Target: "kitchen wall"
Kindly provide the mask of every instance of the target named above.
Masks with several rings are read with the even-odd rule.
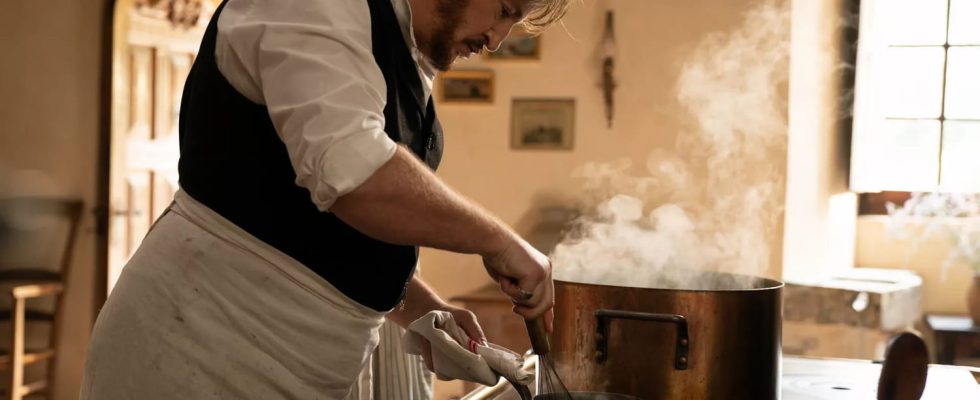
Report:
[[[491,105],[441,105],[438,112],[446,133],[446,156],[438,174],[461,192],[482,204],[522,232],[527,232],[540,221],[539,209],[545,205],[570,205],[582,188],[571,177],[571,171],[590,161],[611,161],[624,157],[633,159],[636,172],[643,172],[648,154],[655,149],[672,150],[679,132],[690,131],[691,122],[677,100],[676,82],[681,64],[694,46],[709,33],[733,28],[740,23],[744,12],[761,0],[661,2],[613,0],[576,3],[566,18],[564,28],[558,25],[542,36],[542,59],[537,62],[509,63],[476,59],[461,63],[460,69],[493,69],[496,73],[495,102]],[[560,97],[576,99],[575,143],[572,151],[544,151],[512,150],[509,144],[510,102],[513,97]],[[477,258],[426,250],[423,260],[423,274],[443,295],[450,296],[470,290],[483,283],[484,272]],[[599,46],[606,7],[615,11],[618,54],[616,62],[616,116],[613,129],[605,126],[600,79]],[[767,274],[777,277],[780,273],[781,237],[777,234],[770,239],[775,261]],[[772,164],[784,176],[785,162],[783,153],[774,156]]]
[[[888,218],[880,216],[856,216],[856,194],[848,192],[848,168],[850,153],[848,100],[854,93],[842,89],[841,78],[852,66],[841,58],[841,34],[854,22],[850,13],[857,2],[850,0],[821,1],[793,0],[793,56],[791,60],[790,113],[787,178],[786,223],[784,240],[783,277],[788,280],[812,278],[855,267],[910,269],[923,277],[923,312],[966,313],[966,293],[972,274],[967,266],[957,262],[944,267],[951,244],[940,234],[922,237],[923,224],[912,224],[906,232],[908,237],[900,238],[888,229]]]
[[[525,234],[540,222],[540,207],[573,202],[579,185],[569,178],[571,170],[589,161],[609,161],[629,156],[641,170],[649,152],[655,148],[671,149],[678,133],[691,126],[677,100],[674,88],[681,61],[707,33],[737,26],[744,11],[763,0],[702,0],[680,1],[592,0],[576,3],[562,27],[555,27],[542,37],[542,60],[528,63],[466,61],[461,68],[490,68],[496,72],[495,102],[491,105],[441,105],[439,113],[447,134],[447,154],[439,174],[464,194],[476,200]],[[9,170],[37,169],[50,179],[50,184],[36,189],[83,198],[89,211],[96,199],[101,40],[105,0],[9,0],[0,2],[0,48],[6,61],[0,66],[0,167]],[[57,400],[76,398],[92,316],[96,250],[93,216],[87,212],[81,231],[72,272],[58,370]],[[521,97],[568,97],[576,99],[576,131],[573,151],[516,151],[508,146],[510,98]],[[477,257],[424,250],[423,275],[445,298],[467,292],[488,281]],[[605,128],[600,80],[599,42],[606,7],[616,12],[618,52],[617,65],[616,118],[612,129]],[[779,234],[770,238],[773,263],[766,275],[779,276],[782,242]],[[784,174],[784,153],[772,159],[779,176]]]
[[[811,279],[853,267],[857,195],[848,191],[848,169],[850,149],[849,108],[848,100],[853,91],[845,90],[841,79],[853,71],[840,47],[852,45],[842,39],[847,21],[854,22],[854,16],[848,14],[855,0],[814,1],[792,0],[792,44],[788,150],[787,155],[787,179],[783,263],[783,277],[787,280]]]
[[[952,249],[947,236],[940,230],[929,235],[925,234],[927,223],[911,223],[899,233],[891,228],[887,216],[863,216],[857,219],[856,253],[855,266],[862,267],[895,268],[912,270],[923,278],[922,307],[924,313],[967,314],[966,302],[967,290],[974,274],[968,266],[957,260],[947,264],[949,254]]]
[[[439,113],[447,133],[447,154],[439,174],[460,191],[484,205],[523,233],[529,232],[540,221],[539,207],[571,203],[579,186],[569,178],[570,171],[588,161],[609,161],[626,156],[642,167],[651,148],[669,148],[686,125],[674,89],[680,61],[706,33],[736,26],[743,11],[762,0],[694,0],[688,1],[588,0],[575,4],[563,27],[556,27],[543,36],[542,60],[528,63],[467,61],[460,67],[493,69],[496,73],[496,93],[493,105],[440,105]],[[5,62],[0,63],[0,167],[5,173],[21,170],[39,170],[48,182],[26,174],[32,191],[81,197],[90,211],[96,198],[101,35],[106,0],[0,0],[0,44]],[[821,237],[834,238],[835,209],[852,207],[848,196],[833,198],[842,191],[841,174],[821,168],[810,171],[808,165],[822,165],[834,157],[839,145],[833,138],[790,134],[787,214],[802,215],[804,223],[787,227],[785,270],[813,271],[838,267],[848,252],[826,259],[817,248],[807,248],[798,233],[815,226]],[[940,237],[918,242],[890,238],[880,217],[858,218],[854,263],[859,266],[911,268],[924,277],[924,311],[965,313],[965,294],[970,272],[958,263],[943,271],[948,245]],[[85,214],[69,281],[64,332],[60,345],[56,399],[76,398],[93,311],[96,247],[93,215]],[[521,97],[573,97],[578,101],[574,150],[556,152],[511,150],[508,143],[510,98]],[[477,258],[427,250],[423,253],[423,274],[444,297],[465,293],[487,281]],[[616,119],[613,129],[605,128],[600,83],[599,45],[605,8],[616,11],[618,49],[617,64]],[[819,92],[829,77],[805,68],[794,73],[789,96],[831,99],[835,94]],[[807,114],[795,105],[790,114],[792,133],[807,129]],[[794,12],[794,30],[800,18],[820,18],[828,11]],[[810,132],[827,132],[830,120],[810,119],[820,127]],[[793,7],[815,7],[816,2],[796,0]],[[807,76],[816,78],[803,93],[799,91]],[[782,238],[772,237],[772,248],[782,248]],[[769,274],[780,275],[779,261]],[[458,386],[441,386],[445,394]],[[802,157],[815,157],[810,161],[797,163]],[[822,183],[809,187],[809,178]],[[818,148],[816,154],[806,152],[806,148]],[[783,159],[773,161],[781,169]],[[824,108],[817,113],[834,113]]]
[[[446,133],[446,155],[438,174],[459,191],[485,206],[524,235],[541,222],[540,208],[548,206],[570,204],[580,192],[579,183],[570,178],[572,170],[590,161],[611,161],[624,157],[632,157],[638,173],[645,168],[647,156],[655,148],[671,151],[680,132],[690,131],[690,120],[678,102],[675,86],[681,65],[696,44],[711,32],[729,30],[741,24],[744,12],[763,0],[716,1],[712,0],[665,1],[610,0],[576,2],[565,21],[565,26],[554,27],[542,36],[542,58],[536,62],[505,62],[476,59],[463,62],[458,68],[491,69],[496,73],[495,99],[492,105],[440,105],[438,112]],[[513,97],[567,97],[576,99],[576,112],[574,149],[570,151],[542,151],[512,150],[509,144],[510,102]],[[424,250],[422,261],[422,275],[443,297],[450,297],[470,291],[488,282],[478,257]],[[599,47],[606,8],[615,10],[617,53],[616,66],[616,115],[613,128],[606,128],[603,111]],[[781,275],[782,226],[769,239],[773,263],[766,274],[777,277]],[[778,177],[785,177],[785,152],[773,155],[772,166]],[[442,397],[459,390],[456,384],[439,384]],[[704,185],[697,177],[690,185]]]
[[[100,55],[104,0],[0,0],[0,48],[3,60],[0,64],[0,171],[9,178],[12,171],[34,170],[34,173],[15,173],[12,191],[72,196],[84,200],[86,211],[76,246],[65,306],[64,333],[59,343],[57,385],[54,389],[55,399],[77,399],[85,351],[93,318],[93,281],[95,274],[96,251],[94,221],[91,211],[96,198],[97,163],[99,128]]]
[[[898,275],[884,275],[887,269],[911,270],[921,278],[921,288],[912,292],[890,294],[888,301],[871,301],[893,311],[903,310],[903,298],[921,301],[921,313],[966,314],[966,294],[973,275],[969,268],[961,262],[948,262],[951,249],[949,237],[933,223],[921,221],[907,222],[900,230],[885,216],[860,216],[851,227],[856,243],[854,264],[858,267],[873,267],[880,271],[872,275],[860,274],[866,278],[887,280],[897,279]],[[787,301],[783,325],[783,349],[785,353],[822,357],[882,359],[887,344],[896,329],[907,329],[878,325],[866,326],[864,321],[877,312],[854,313],[850,302],[858,293],[827,289],[802,289],[794,286],[795,301]],[[903,321],[912,321],[914,328],[920,330],[934,355],[932,332],[925,328],[917,307],[906,307],[904,314],[892,316]],[[930,227],[935,231],[928,235],[926,227]],[[831,296],[837,296],[840,300],[830,300]],[[791,310],[789,302],[798,308]],[[824,318],[834,314],[836,318]],[[840,268],[826,268],[832,271]],[[824,298],[816,294],[822,292]]]
[[[793,0],[793,57],[791,63],[790,118],[783,270],[784,279],[791,281],[815,279],[855,267],[895,268],[912,270],[922,277],[922,311],[926,313],[947,313],[964,314],[966,310],[966,293],[972,274],[966,266],[955,262],[944,267],[951,245],[941,233],[926,237],[922,234],[924,224],[910,224],[903,239],[889,229],[887,216],[857,216],[856,194],[848,192],[848,168],[850,153],[848,100],[853,93],[842,89],[841,80],[852,66],[843,60],[841,35],[855,22],[851,13],[857,2],[852,0],[821,1]],[[784,321],[783,342],[786,350],[801,343],[819,343],[819,351],[811,355],[866,358],[879,357],[890,334],[848,325],[822,325]]]

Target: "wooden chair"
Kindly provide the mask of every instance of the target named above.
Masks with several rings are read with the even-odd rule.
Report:
[[[6,297],[7,303],[0,304],[0,321],[9,322],[9,347],[0,354],[0,370],[6,370],[8,386],[3,398],[17,400],[33,394],[47,394],[53,377],[59,328],[59,316],[74,245],[82,210],[82,202],[77,200],[19,197],[0,199],[0,298]],[[50,333],[38,348],[28,348],[25,343],[28,322],[34,327],[34,322],[50,325]],[[43,379],[25,383],[25,366],[46,361]],[[28,308],[28,300],[33,300]]]

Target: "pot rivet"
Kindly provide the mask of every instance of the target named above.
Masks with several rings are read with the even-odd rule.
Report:
[[[688,344],[688,339],[681,339],[680,341],[680,345],[686,347]]]
[[[596,351],[595,354],[595,358],[598,359],[602,359],[604,354],[602,351]]]
[[[687,364],[687,358],[685,357],[680,357],[679,360],[680,363],[683,364]]]

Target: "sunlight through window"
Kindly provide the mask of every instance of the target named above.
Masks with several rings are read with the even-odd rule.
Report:
[[[866,192],[883,191],[980,191],[980,0],[874,0],[862,4],[861,35],[857,72],[851,179],[852,190]]]

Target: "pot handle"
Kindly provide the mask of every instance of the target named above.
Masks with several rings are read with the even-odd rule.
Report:
[[[595,356],[597,362],[601,364],[606,361],[608,350],[608,335],[610,320],[615,319],[620,319],[672,323],[677,325],[677,340],[675,346],[675,359],[674,367],[678,370],[684,370],[688,368],[689,362],[688,355],[689,341],[687,321],[684,316],[676,314],[649,313],[615,310],[600,309],[595,311],[595,316],[597,320],[596,337],[597,350]]]

